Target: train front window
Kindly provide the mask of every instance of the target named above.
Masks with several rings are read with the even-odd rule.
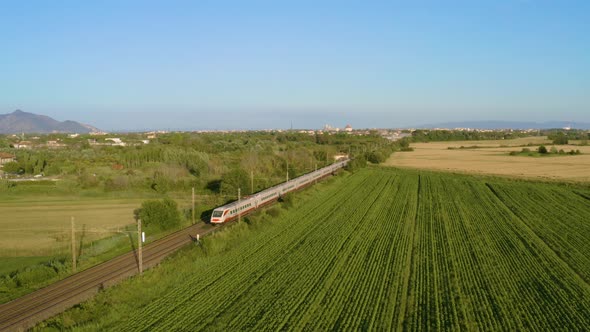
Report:
[[[214,218],[218,218],[222,216],[223,212],[224,211],[213,211],[212,217]]]

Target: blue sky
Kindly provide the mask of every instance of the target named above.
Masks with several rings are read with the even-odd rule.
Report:
[[[65,1],[5,1],[0,3],[0,113],[9,113],[16,109],[89,123],[108,130],[151,128],[288,128],[292,120],[294,127],[318,128],[327,122],[337,127],[350,123],[355,127],[394,127],[462,120],[563,121],[590,122],[590,1],[495,0],[441,1]]]

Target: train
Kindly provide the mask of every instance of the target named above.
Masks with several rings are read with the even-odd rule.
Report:
[[[214,224],[221,224],[242,216],[271,203],[288,193],[294,191],[311,184],[321,178],[331,174],[347,165],[350,159],[341,159],[332,164],[317,170],[295,178],[288,181],[269,188],[262,191],[239,200],[214,209],[211,215],[210,223]]]

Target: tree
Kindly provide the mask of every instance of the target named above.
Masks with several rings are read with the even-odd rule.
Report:
[[[548,152],[547,148],[543,145],[540,145],[538,149],[538,152],[541,154],[547,154]]]
[[[224,174],[221,179],[220,190],[224,194],[232,196],[233,195],[237,195],[238,188],[241,188],[242,194],[246,194],[249,190],[250,186],[249,178],[249,174],[245,170],[241,169],[236,169]]]
[[[359,154],[361,155],[355,156],[352,160],[351,159],[347,165],[346,169],[351,172],[353,172],[353,173],[359,169],[366,167],[367,163],[367,162],[366,158],[364,154]]]
[[[19,174],[23,174],[24,172],[24,170],[22,166],[17,162],[9,162],[5,164],[4,164],[3,168],[4,172],[9,173]]]
[[[568,144],[568,137],[562,132],[557,132],[553,137],[553,144],[556,144],[561,145]]]
[[[136,219],[138,218],[142,220],[142,224],[147,227],[154,227],[163,230],[171,229],[179,225],[181,221],[181,216],[177,204],[174,200],[167,198],[160,200],[149,200],[142,202],[141,208],[134,210],[134,215]]]

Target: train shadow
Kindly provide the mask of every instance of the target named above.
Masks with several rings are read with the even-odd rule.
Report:
[[[86,224],[83,224],[82,226],[82,230],[81,235],[79,239],[77,256],[78,258],[81,257],[82,253],[83,246],[85,237],[86,237]]]
[[[210,223],[211,216],[214,209],[209,209],[205,211],[203,211],[200,215],[200,220],[205,223],[207,224]]]
[[[133,238],[131,233],[127,233],[127,238],[128,236],[129,241],[134,257],[136,263],[139,268],[139,262],[138,253],[136,249],[135,242]]]

